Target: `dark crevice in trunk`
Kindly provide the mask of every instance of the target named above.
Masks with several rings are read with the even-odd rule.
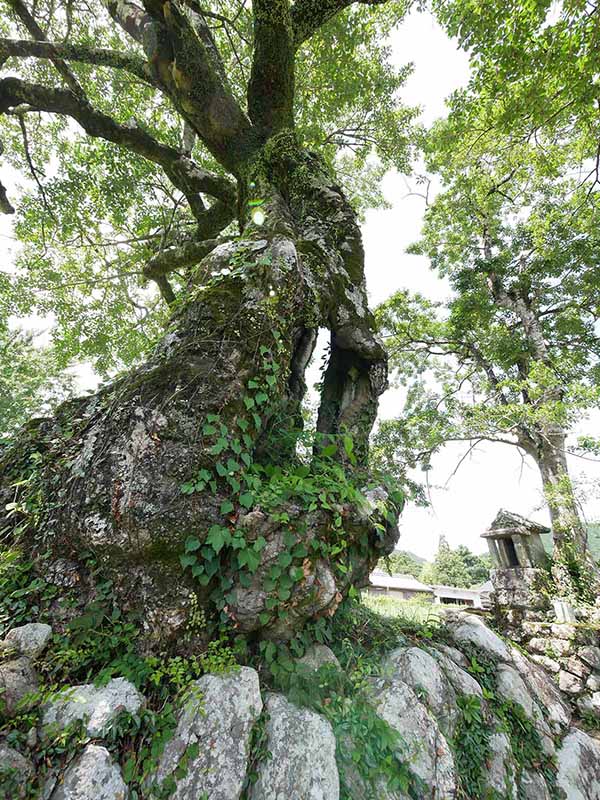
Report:
[[[368,436],[377,414],[377,403],[371,380],[372,362],[368,362],[355,351],[340,347],[338,336],[332,331],[330,355],[324,377],[317,426],[318,433],[335,435],[345,433],[353,437],[355,444],[355,454],[361,464],[365,464],[368,456]]]

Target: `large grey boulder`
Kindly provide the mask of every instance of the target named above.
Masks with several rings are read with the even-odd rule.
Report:
[[[250,791],[249,800],[339,800],[339,779],[335,756],[336,746],[334,734],[328,721],[310,710],[297,707],[281,695],[273,694],[267,698],[266,707],[268,717],[267,726],[267,746],[272,755],[259,766],[258,779]]]
[[[577,699],[577,707],[582,714],[585,714],[600,718],[600,691],[597,691],[590,694],[585,694]]]
[[[306,651],[305,655],[297,660],[298,665],[310,671],[315,671],[325,665],[331,665],[337,668],[341,668],[339,661],[333,652],[328,646],[320,644],[315,644]]]
[[[563,698],[555,682],[542,667],[528,659],[515,648],[510,648],[513,662],[521,677],[530,690],[531,694],[536,698],[538,704],[542,706],[545,717],[555,733],[559,733],[570,724],[572,715],[570,708]]]
[[[557,778],[559,786],[565,791],[568,800],[600,800],[600,744],[595,740],[579,729],[572,729],[564,739],[557,755],[558,761],[558,773]]]
[[[98,736],[109,727],[118,714],[124,711],[135,713],[144,706],[145,700],[132,683],[121,677],[111,680],[106,686],[97,687],[92,684],[78,685],[69,688],[58,695],[46,705],[42,720],[43,726],[57,726],[62,729],[66,727],[75,720],[86,720],[86,728],[89,736]]]
[[[113,762],[107,749],[90,743],[68,768],[65,773],[62,783],[56,787],[50,795],[50,800],[127,800],[129,793],[126,785],[123,780],[119,766]]]
[[[19,710],[24,710],[31,705],[26,698],[27,695],[36,692],[39,687],[39,678],[28,657],[22,656],[0,664],[0,707],[4,704],[4,711],[8,716],[12,716]]]
[[[52,629],[49,625],[41,623],[30,623],[13,629],[6,635],[6,640],[15,645],[21,654],[31,658],[35,658],[43,652],[52,634]]]
[[[171,796],[172,800],[197,800],[205,797],[209,800],[237,800],[241,794],[247,769],[251,730],[263,707],[257,672],[252,669],[244,667],[225,675],[205,675],[194,683],[192,693],[185,704],[174,735],[166,744],[153,780],[159,786],[176,771],[183,756],[190,746],[198,746],[198,754],[188,759],[187,774],[177,779],[175,792]]]
[[[28,782],[34,775],[34,769],[32,763],[20,753],[16,750],[1,742],[0,743],[0,797],[4,797],[11,798],[14,794],[14,800],[24,794]],[[1,794],[4,790],[5,795]]]
[[[427,708],[431,711],[443,732],[452,735],[458,716],[458,709],[456,701],[456,693],[437,660],[427,652],[417,647],[411,647],[407,649],[400,648],[390,653],[383,667],[383,675],[393,674],[411,687]]]
[[[529,718],[534,719],[539,711],[525,683],[515,668],[505,664],[500,664],[498,668],[497,677],[497,688],[499,696],[513,701],[521,706]]]
[[[399,732],[406,745],[405,751],[398,754],[401,759],[409,762],[411,770],[430,787],[430,793],[423,795],[423,799],[430,798],[437,800],[453,800],[456,793],[456,777],[452,752],[434,717],[420,701],[414,690],[395,675],[391,681],[385,679],[374,682],[374,695],[378,714],[393,728]]]
[[[483,698],[483,692],[482,688],[475,678],[458,665],[455,660],[447,656],[445,652],[437,650],[433,651],[433,655],[439,663],[446,677],[457,694],[474,695]],[[453,648],[445,648],[448,650]]]
[[[541,774],[528,771],[524,771],[521,777],[520,787],[523,800],[551,800],[551,796],[545,781]]]
[[[515,781],[515,765],[509,739],[505,733],[497,732],[490,737],[490,751],[491,755],[487,770],[487,787],[490,791],[490,795],[494,790],[500,797],[517,797],[517,789]]]
[[[555,751],[552,733],[540,707],[535,701],[524,681],[516,669],[506,664],[500,664],[497,673],[497,691],[499,696],[511,700],[520,706],[535,726],[540,735],[542,747],[545,754],[552,757]]]
[[[435,645],[436,651],[440,652],[462,669],[467,669],[469,665],[469,661],[463,653],[455,647],[446,644],[436,643]]]
[[[499,636],[486,626],[480,618],[472,614],[460,614],[457,618],[448,620],[448,625],[451,635],[459,645],[464,642],[473,644],[500,660],[507,662],[511,661],[510,653],[506,644]]]

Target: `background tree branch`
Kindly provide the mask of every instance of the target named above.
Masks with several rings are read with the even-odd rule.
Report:
[[[6,56],[23,58],[32,57],[57,61],[71,60],[94,65],[125,70],[135,75],[144,81],[154,83],[149,68],[143,59],[135,55],[105,48],[92,48],[82,45],[65,42],[55,42],[7,39],[0,37],[0,52]]]
[[[31,83],[12,77],[0,79],[0,113],[4,113],[24,103],[40,111],[69,116],[78,122],[88,135],[105,139],[136,153],[161,166],[177,187],[181,189],[193,205],[192,210],[199,216],[205,213],[204,204],[194,203],[194,195],[204,192],[222,200],[225,205],[231,207],[234,202],[235,190],[232,183],[226,178],[206,172],[181,152],[158,141],[137,125],[122,125],[106,114],[96,109],[86,100],[67,90],[55,89]]]
[[[46,41],[46,35],[39,25],[22,0],[8,0],[9,5],[12,7],[15,13],[32,36],[39,41]],[[50,59],[70,90],[77,95],[83,96],[84,92],[77,78],[70,68],[61,58],[56,55],[49,55]]]
[[[292,10],[292,20],[295,46],[298,47],[312,36],[318,30],[332,18],[355,3],[366,5],[382,5],[389,0],[297,0]]]

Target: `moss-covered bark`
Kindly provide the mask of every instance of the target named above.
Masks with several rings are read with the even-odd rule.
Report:
[[[344,481],[368,482],[364,470],[369,436],[380,394],[386,386],[386,359],[366,304],[361,237],[351,208],[315,155],[301,151],[290,133],[270,141],[248,171],[248,208],[262,210],[266,221],[259,227],[245,216],[244,236],[216,247],[192,273],[185,303],[174,312],[168,331],[145,363],[90,398],[68,404],[42,426],[44,443],[35,483],[41,499],[40,520],[21,534],[36,554],[79,561],[90,550],[103,564],[123,605],[143,611],[149,646],[174,636],[185,623],[191,593],[206,605],[216,580],[225,577],[222,610],[243,630],[284,637],[315,615],[332,612],[352,582],[364,582],[373,563],[394,544],[396,529],[382,511],[385,494],[375,493],[371,508],[351,493],[342,494],[336,507],[302,508],[295,496],[283,497],[275,510],[258,497],[240,503],[239,481],[248,463],[290,462],[290,452],[273,453],[273,444],[265,448],[265,437],[297,421],[304,389],[304,370],[320,327],[330,328],[332,340],[331,357],[325,376],[319,423],[321,434],[344,434],[347,444],[338,450]],[[218,549],[219,568],[203,587],[179,562],[190,536],[203,549],[212,526],[238,532],[235,539],[258,554],[251,570],[240,569],[235,550]],[[4,452],[0,466],[3,498],[24,493],[28,487],[11,488],[28,458],[23,453],[42,446],[32,438]],[[276,597],[287,613],[274,618],[269,598],[278,592],[264,583],[275,562],[296,569],[293,586]],[[15,513],[3,523],[12,532],[23,515]],[[194,479],[205,469],[211,480]],[[265,380],[266,392],[255,389]],[[285,552],[296,553],[289,564]]]

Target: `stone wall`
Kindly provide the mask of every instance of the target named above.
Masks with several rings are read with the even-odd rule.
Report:
[[[541,572],[539,569],[499,569],[491,572],[495,591],[491,596],[495,626],[527,652],[531,659],[545,668],[568,698],[575,712],[585,717],[600,720],[600,610],[585,608],[575,608],[566,603],[558,601],[551,603],[538,589]]]

